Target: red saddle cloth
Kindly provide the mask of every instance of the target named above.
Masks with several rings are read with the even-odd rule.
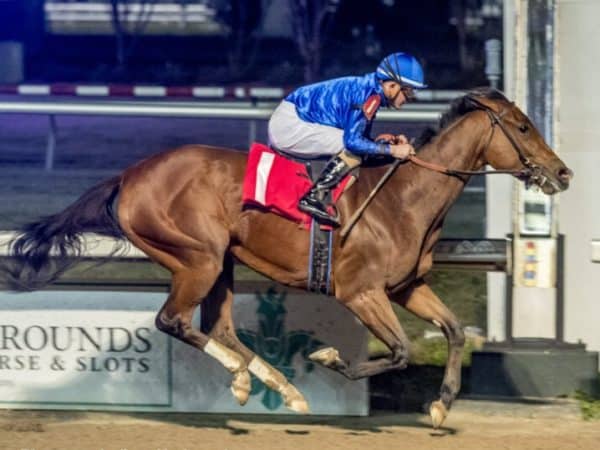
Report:
[[[312,184],[304,164],[290,160],[275,152],[266,145],[258,143],[253,143],[250,149],[247,164],[243,187],[243,195],[242,199],[243,205],[258,207],[309,227],[311,220],[311,216],[301,211],[297,207],[298,201],[310,188]],[[333,201],[337,201],[350,177],[348,176],[332,191]]]

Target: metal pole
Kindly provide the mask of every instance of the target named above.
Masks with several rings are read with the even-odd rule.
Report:
[[[514,298],[513,294],[514,276],[515,239],[513,235],[510,235],[510,244],[511,260],[510,264],[507,264],[506,275],[507,273],[506,279],[505,304],[505,341],[510,345],[513,341],[513,304]]]
[[[485,50],[486,60],[485,73],[489,81],[491,87],[495,89],[499,87],[500,80],[502,73],[502,42],[498,39],[490,39],[485,42]]]
[[[53,171],[56,143],[57,125],[55,116],[51,114],[49,117],[49,130],[47,140],[46,154],[45,161],[45,171]]]
[[[556,340],[559,342],[564,342],[564,254],[565,236],[562,234],[558,234],[557,238],[556,259],[556,317]]]
[[[256,142],[257,130],[257,121],[255,120],[250,120],[249,123],[248,147],[249,149],[253,142]]]

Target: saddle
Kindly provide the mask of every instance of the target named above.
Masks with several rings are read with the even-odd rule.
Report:
[[[265,145],[260,143],[253,143],[249,152],[243,187],[242,202],[244,207],[253,207],[276,214],[295,222],[306,229],[311,229],[312,217],[297,208],[298,202],[303,195],[309,190],[327,161],[322,159],[304,160],[292,157]],[[340,182],[338,186],[332,191],[332,203],[337,202],[346,188],[354,175],[350,174]],[[321,228],[330,229],[329,227],[321,226]]]

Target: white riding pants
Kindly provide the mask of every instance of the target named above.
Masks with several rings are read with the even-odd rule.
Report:
[[[269,121],[268,128],[269,142],[277,149],[290,154],[305,158],[310,158],[325,155],[334,155],[344,150],[343,130],[333,127],[304,121],[298,115],[294,104],[284,100],[274,111]]]

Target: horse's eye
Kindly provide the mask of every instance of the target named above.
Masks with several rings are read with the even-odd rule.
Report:
[[[523,124],[519,126],[519,131],[524,134],[529,130],[529,126],[527,124]]]

